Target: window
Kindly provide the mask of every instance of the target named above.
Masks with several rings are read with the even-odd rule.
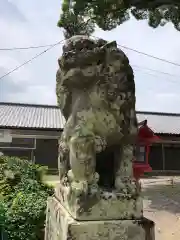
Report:
[[[0,142],[0,148],[24,148],[31,149],[35,148],[35,139],[31,138],[12,138],[12,142],[8,143]]]
[[[144,163],[146,162],[146,147],[144,146],[136,146],[134,149],[135,162]]]

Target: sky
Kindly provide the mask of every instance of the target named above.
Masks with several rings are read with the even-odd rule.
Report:
[[[47,0],[30,1],[18,0],[0,0],[0,49],[5,48],[34,46],[50,44],[63,40],[63,33],[61,29],[57,27],[61,6],[61,0],[55,0],[51,1]],[[154,59],[124,48],[121,48],[126,54],[134,71],[136,87],[136,109],[143,111],[170,112],[176,112],[180,113],[180,67],[160,61]],[[0,80],[0,101],[55,105],[56,101],[55,87],[56,83],[56,72],[58,67],[57,60],[61,55],[62,44],[60,44],[26,65],[17,70]],[[147,21],[138,21],[132,18],[130,20],[113,30],[105,32],[99,29],[92,35],[111,41],[116,40],[118,44],[144,52],[180,64],[180,34],[171,24],[155,29],[149,27]],[[11,51],[0,51],[0,77],[46,49],[41,48],[35,49]],[[161,74],[155,71],[164,72],[169,74]],[[147,67],[156,71],[146,70]],[[174,76],[167,75],[172,73]]]

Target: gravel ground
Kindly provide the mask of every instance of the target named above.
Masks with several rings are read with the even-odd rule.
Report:
[[[144,215],[155,222],[156,240],[180,240],[180,178],[174,178],[174,184],[172,185],[171,177],[160,177],[162,178],[146,179],[142,180],[142,184],[144,199]]]

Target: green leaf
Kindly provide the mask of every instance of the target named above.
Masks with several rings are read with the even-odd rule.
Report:
[[[47,172],[47,167],[43,167],[39,165],[34,164],[26,160],[24,160],[14,157],[0,157],[0,222],[0,226],[7,235],[8,240],[38,240],[42,239],[42,229],[44,228],[46,204],[48,196],[53,194],[53,188],[43,183],[42,180],[43,175]]]
[[[150,0],[152,1],[144,0],[128,0],[130,1],[122,0],[78,0],[74,1],[64,0],[62,4],[62,10],[58,24],[59,27],[64,29],[64,34],[66,38],[70,37],[77,34],[91,35],[95,29],[95,25],[104,30],[110,30],[118,26],[126,21],[130,19],[130,13],[138,20],[142,20],[146,19],[151,27],[155,28],[159,26],[164,26],[166,22],[171,22],[178,31],[180,30],[180,0]],[[89,22],[85,21],[90,18]]]

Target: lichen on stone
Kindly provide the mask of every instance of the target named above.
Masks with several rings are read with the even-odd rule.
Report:
[[[101,173],[97,173],[96,168],[96,159],[97,153],[100,153],[114,146],[120,150],[116,158],[114,173],[115,180],[113,185],[116,190],[127,194],[135,192],[135,186],[132,182],[132,170],[133,146],[137,132],[137,123],[135,109],[135,87],[133,71],[126,56],[117,46],[116,41],[108,42],[102,39],[97,40],[84,36],[79,35],[68,39],[63,47],[63,51],[62,56],[58,59],[59,67],[56,77],[57,80],[56,89],[58,103],[61,110],[66,119],[66,124],[59,143],[59,162],[60,180],[63,185],[68,185],[70,189],[69,192],[70,195],[88,198],[88,194],[93,191],[94,195],[99,195],[99,187],[98,183]]]

